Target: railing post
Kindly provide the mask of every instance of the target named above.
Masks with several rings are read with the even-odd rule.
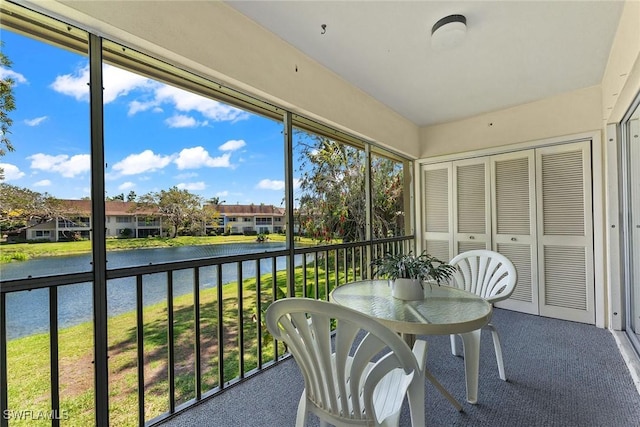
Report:
[[[49,315],[50,361],[50,384],[51,406],[52,414],[59,415],[52,418],[52,427],[58,427],[60,424],[59,413],[60,415],[59,370],[59,351],[58,334],[59,330],[58,325],[58,287],[49,287]]]
[[[201,348],[200,299],[200,268],[195,266],[194,271],[193,293],[194,291],[194,331],[195,337],[194,348],[195,376],[194,380],[195,386],[195,397],[197,401],[201,400],[202,394],[201,387],[202,389]]]
[[[7,345],[6,322],[6,293],[0,293],[0,427],[7,427],[9,419],[5,415],[5,411],[8,410],[8,392],[7,369]]]
[[[136,331],[137,353],[137,365],[138,387],[138,422],[141,427],[145,424],[145,387],[144,364],[144,317],[143,284],[142,275],[138,274],[136,277]]]

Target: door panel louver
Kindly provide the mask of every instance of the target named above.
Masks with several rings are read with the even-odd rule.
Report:
[[[595,320],[593,241],[591,177],[591,140],[564,145],[537,149],[536,160],[537,172],[536,176],[538,236],[538,251],[540,291],[540,315],[593,324]]]
[[[515,234],[528,235],[530,232],[530,203],[529,184],[529,162],[527,157],[517,159],[495,162],[495,192],[496,198],[495,202],[497,234]]]
[[[537,244],[535,178],[535,150],[525,150],[492,157],[492,200],[493,248],[509,258],[516,268],[518,277],[513,294],[507,300],[497,303],[496,307],[504,308],[532,314],[539,314],[539,295]]]
[[[531,259],[531,249],[529,245],[510,244],[498,244],[497,247],[498,252],[504,255],[512,261],[516,269],[517,277],[516,286],[510,298],[516,300],[526,302],[533,302],[532,296]]]
[[[549,245],[544,247],[544,261],[545,269],[544,273],[545,285],[545,305],[554,306],[583,310],[587,310],[586,279],[586,256],[584,247],[553,246]]]
[[[425,171],[425,192],[423,196],[427,202],[425,209],[425,232],[449,232],[449,208],[448,204],[449,182],[447,169],[436,169]]]
[[[486,233],[486,228],[485,171],[485,163],[457,166],[457,186],[456,190],[458,205],[458,233]]]
[[[426,251],[433,256],[443,261],[449,261],[452,257],[449,251],[449,241],[427,240],[426,243]]]
[[[486,247],[485,243],[481,242],[475,242],[461,241],[459,242],[458,243],[458,252],[456,253],[460,253],[471,250],[486,249]]]
[[[543,218],[543,234],[548,236],[553,235],[584,236],[585,232],[584,226],[585,220],[584,214],[585,206],[583,182],[583,174],[584,166],[582,162],[582,150],[542,155],[542,178]]]

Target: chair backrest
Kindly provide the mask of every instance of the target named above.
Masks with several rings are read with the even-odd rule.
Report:
[[[492,303],[506,299],[511,295],[515,287],[517,278],[516,270],[512,262],[505,256],[497,252],[486,250],[471,250],[462,253],[454,257],[449,263],[457,269],[453,276],[456,285],[481,297]]]
[[[276,339],[284,342],[296,361],[304,378],[306,398],[315,406],[314,413],[319,410],[331,420],[349,420],[378,426],[390,413],[380,413],[379,408],[375,409],[373,403],[375,393],[380,393],[378,385],[387,374],[398,369],[404,372],[401,381],[395,384],[392,396],[398,396],[397,411],[412,380],[422,381],[419,365],[411,350],[399,335],[373,319],[352,309],[329,302],[303,298],[286,298],[272,303],[266,311],[267,328]],[[332,319],[335,319],[335,337],[332,330]],[[394,411],[391,407],[382,411]]]

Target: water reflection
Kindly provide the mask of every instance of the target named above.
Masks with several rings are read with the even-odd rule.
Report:
[[[267,249],[271,251],[285,248],[284,243],[257,244],[238,244],[118,251],[108,253],[109,268],[128,267],[207,257],[263,252]],[[49,323],[49,292],[46,288],[36,290],[11,293],[7,295],[7,338],[12,339],[36,333],[47,332]],[[58,319],[60,328],[69,327],[93,319],[93,299],[91,282],[58,287]],[[90,255],[43,258],[17,263],[8,264],[2,268],[2,279],[21,278],[29,275],[36,276],[86,271],[86,266],[92,260]],[[108,281],[107,288],[108,316],[114,316],[136,309],[136,289],[135,276]],[[143,277],[143,305],[152,305],[165,300],[167,289],[167,274],[148,274]],[[173,289],[174,297],[193,292],[194,286],[193,269],[186,269],[173,272]],[[208,267],[200,269],[200,289],[213,288],[218,283],[217,268]],[[234,265],[223,265],[221,283],[235,282],[237,278],[237,269]],[[242,267],[243,279],[255,277],[256,261],[244,261]],[[272,270],[272,259],[260,260],[260,274],[269,274]],[[278,257],[276,261],[276,271],[284,270],[286,266],[286,257]],[[296,256],[295,265],[302,263],[301,256]]]

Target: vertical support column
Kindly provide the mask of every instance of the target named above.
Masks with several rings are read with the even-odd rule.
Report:
[[[366,269],[363,265],[363,270],[361,273],[365,279],[371,277],[371,265],[373,249],[373,217],[372,194],[372,176],[371,144],[365,144],[365,195],[366,219],[365,238],[369,243],[366,247],[365,263]]]
[[[287,248],[289,253],[287,257],[287,292],[288,296],[295,296],[295,251],[294,228],[294,197],[293,193],[294,189],[293,180],[293,157],[292,112],[286,111],[283,116],[284,131],[283,133],[284,137],[285,179],[285,200],[286,222],[286,238]]]
[[[619,190],[621,186],[620,177],[622,172],[618,166],[624,167],[622,160],[621,146],[619,140],[619,127],[615,124],[608,124],[606,128],[606,147],[605,151],[607,175],[606,179],[607,185],[606,214],[607,260],[607,274],[609,309],[608,327],[615,330],[623,330],[625,299],[622,292],[625,274],[624,265],[621,261],[622,244],[620,236],[624,227],[624,222],[621,217],[623,212],[629,212],[622,207],[622,202],[619,197]]]
[[[403,164],[403,200],[404,204],[403,208],[404,216],[404,236],[415,235],[416,237],[413,243],[413,249],[414,253],[418,254],[422,252],[421,239],[418,238],[421,230],[418,225],[417,214],[418,199],[415,195],[418,193],[417,188],[420,184],[417,177],[421,177],[419,173],[415,173],[417,170],[413,162],[404,159]]]
[[[105,163],[104,148],[103,99],[102,64],[102,39],[90,33],[89,44],[90,78],[89,84],[90,88],[91,157],[91,172],[92,180],[91,191],[92,213],[94,227],[92,235],[93,287],[94,333],[94,369],[95,409],[96,425],[104,427],[109,425],[108,361],[107,310],[106,257],[106,246],[105,188],[104,167]]]

